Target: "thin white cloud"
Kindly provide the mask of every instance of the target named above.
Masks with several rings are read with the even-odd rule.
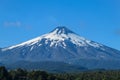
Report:
[[[20,27],[21,26],[21,22],[20,21],[10,22],[6,21],[5,23],[4,21],[4,26],[7,27]]]

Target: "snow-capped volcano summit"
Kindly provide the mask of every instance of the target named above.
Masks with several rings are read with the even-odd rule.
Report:
[[[64,34],[73,33],[75,32],[73,32],[64,26],[58,26],[60,27],[56,27],[52,32],[55,32],[57,34]]]
[[[27,46],[34,45],[36,42],[38,45],[39,46],[43,44],[38,43],[42,40],[45,39],[45,43],[48,44],[48,42],[50,42],[50,46],[58,46],[63,45],[64,48],[66,45],[64,41],[70,41],[75,45],[82,46],[86,46],[90,45],[94,47],[99,47],[103,45],[96,43],[95,43],[82,37],[81,37],[67,28],[65,27],[58,27],[56,28],[52,31],[49,33],[45,34],[41,36],[28,41],[22,43],[17,45],[2,49],[5,50],[11,49],[16,47]]]
[[[111,67],[119,68],[120,66],[120,65],[114,66],[112,65],[117,64],[120,62],[120,51],[116,50],[106,46],[93,41],[92,41],[80,36],[74,32],[65,27],[57,27],[52,31],[48,33],[38,37],[22,43],[17,45],[12,46],[5,48],[2,49],[0,53],[0,61],[4,62],[11,63],[19,61],[32,61],[36,62],[43,61],[47,61],[64,62],[70,64],[79,65],[84,66],[90,68],[113,68]],[[103,66],[106,64],[107,64],[107,66]],[[97,66],[94,66],[95,65]]]

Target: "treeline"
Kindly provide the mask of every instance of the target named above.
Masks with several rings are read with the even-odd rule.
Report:
[[[0,67],[0,80],[120,80],[120,71],[90,71],[86,72],[74,73],[48,73],[44,71],[28,71],[21,69],[12,70],[8,71],[5,67]]]

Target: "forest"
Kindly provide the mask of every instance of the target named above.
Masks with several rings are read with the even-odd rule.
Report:
[[[99,70],[85,71],[77,73],[64,73],[66,72],[62,73],[49,73],[45,71],[36,70],[30,71],[25,70],[18,68],[20,69],[12,70],[8,70],[3,66],[1,67],[0,68],[0,80],[120,80],[120,70],[108,70],[110,71],[106,70]]]

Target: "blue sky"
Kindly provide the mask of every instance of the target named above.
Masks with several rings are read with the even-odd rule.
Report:
[[[39,36],[45,33],[49,32],[58,26],[65,26],[82,36],[88,39],[101,43],[113,48],[120,50],[120,0],[0,0],[0,47],[5,47],[17,44],[28,40]]]

